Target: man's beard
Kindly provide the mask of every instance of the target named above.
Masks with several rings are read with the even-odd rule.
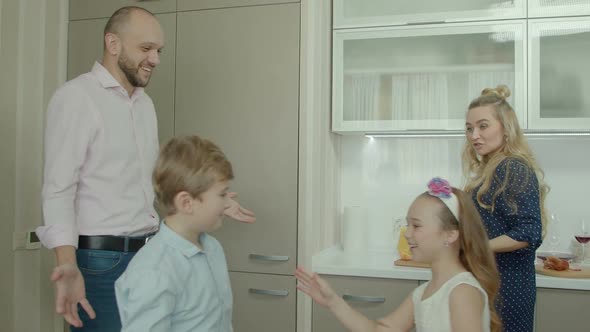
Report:
[[[149,82],[150,75],[146,81],[144,82],[141,81],[138,76],[139,66],[135,67],[132,62],[127,56],[125,52],[123,51],[118,61],[118,65],[126,77],[129,83],[134,87],[145,87]]]

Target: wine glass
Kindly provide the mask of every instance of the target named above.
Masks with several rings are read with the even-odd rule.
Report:
[[[578,231],[576,232],[574,236],[576,240],[576,241],[580,243],[582,247],[582,256],[580,262],[580,263],[585,265],[587,263],[585,251],[585,246],[590,240],[590,218],[585,217],[580,220],[579,227]]]
[[[559,222],[559,220],[556,214],[552,212],[549,216],[549,224],[548,237],[549,251],[552,252],[556,252],[558,247],[560,243]]]

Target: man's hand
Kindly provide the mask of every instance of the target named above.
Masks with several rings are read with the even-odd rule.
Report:
[[[78,268],[75,264],[67,263],[55,267],[50,280],[55,283],[56,291],[56,312],[62,315],[67,322],[73,326],[80,327],[83,325],[78,314],[78,302],[87,313],[91,319],[95,319],[96,315],[92,307],[86,298],[85,293],[85,286],[83,276]]]
[[[224,210],[224,214],[229,217],[235,220],[246,223],[253,223],[256,221],[255,214],[251,211],[242,207],[238,202],[233,199],[238,195],[234,192],[229,192],[228,195],[229,202],[230,204],[228,208]]]

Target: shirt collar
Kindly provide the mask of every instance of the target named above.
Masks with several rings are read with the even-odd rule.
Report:
[[[164,243],[178,250],[183,253],[186,257],[191,257],[200,253],[204,254],[209,251],[210,243],[210,236],[205,233],[201,233],[199,237],[200,242],[204,249],[201,249],[194,244],[173,231],[162,221],[160,224],[159,232],[161,235]]]
[[[91,71],[95,76],[100,83],[104,88],[119,88],[126,92],[126,91],[122,86],[103,65],[96,60]],[[139,96],[145,89],[141,87],[134,88],[134,96]]]

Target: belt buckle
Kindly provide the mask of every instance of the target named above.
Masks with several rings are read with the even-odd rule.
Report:
[[[146,236],[144,241],[144,245],[148,243],[148,241],[155,235],[148,235],[150,236]]]

